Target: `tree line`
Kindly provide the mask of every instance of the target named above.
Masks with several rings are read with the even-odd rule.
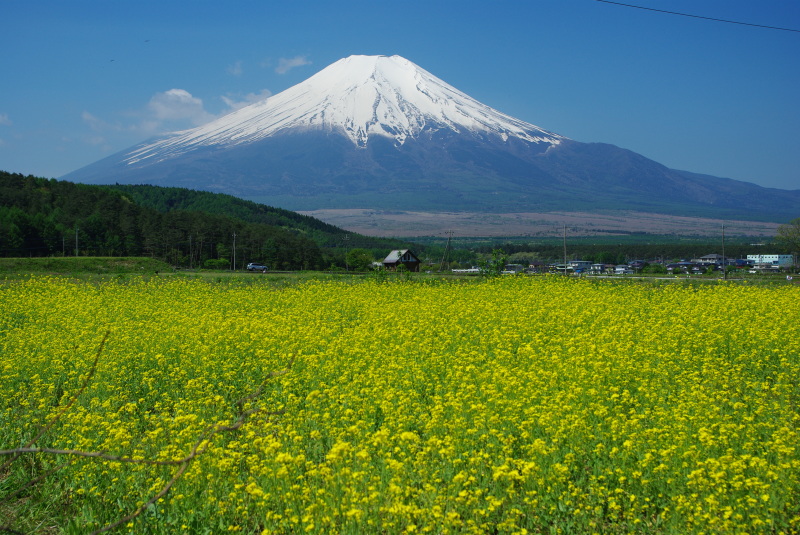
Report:
[[[166,187],[146,185],[116,185],[104,187],[120,192],[141,206],[152,208],[162,213],[178,211],[198,211],[210,214],[227,216],[250,223],[258,223],[280,228],[311,239],[319,246],[322,252],[324,268],[348,269],[352,267],[346,256],[355,248],[366,251],[371,258],[381,259],[393,249],[411,248],[418,249],[422,248],[403,240],[365,236],[345,230],[310,216],[238,198],[230,195],[175,187]]]
[[[519,263],[560,260],[564,253],[563,244],[556,239],[545,242],[465,243],[450,249],[439,243],[411,243],[396,239],[370,237],[349,232],[311,217],[226,195],[179,188],[142,185],[93,186],[0,171],[0,257],[64,256],[150,256],[178,266],[230,269],[241,269],[249,262],[265,263],[272,270],[322,269],[360,269],[382,259],[393,249],[410,248],[432,268],[477,265],[497,250],[503,251],[509,261]],[[568,244],[568,258],[618,265],[636,259],[669,261],[721,252],[720,240],[662,241],[651,243],[628,242],[615,244],[571,240]],[[782,226],[772,245],[756,247],[749,243],[752,239],[729,239],[725,246],[726,257],[737,258],[759,252],[772,253],[775,245],[783,251],[798,252],[799,219]]]
[[[667,262],[696,258],[713,253],[722,254],[722,241],[709,239],[688,243],[684,241],[653,243],[622,243],[618,244],[567,242],[567,260],[579,259],[604,264],[623,264],[636,260],[656,260]],[[550,243],[507,243],[499,245],[477,247],[477,252],[485,255],[490,254],[493,249],[500,249],[516,261],[522,259],[556,261],[564,258],[564,245],[555,240]],[[752,245],[753,238],[738,238],[727,240],[724,246],[726,258],[746,258],[747,254],[773,253],[773,249],[763,250],[769,245]]]
[[[93,186],[0,171],[0,255],[5,257],[34,256],[149,256],[161,259],[174,265],[194,267],[232,267],[241,268],[251,261],[267,263],[272,269],[321,269],[327,262],[319,245],[311,238],[299,231],[255,221],[246,221],[222,214],[214,214],[182,207],[165,212],[137,203],[134,195],[100,186]]]

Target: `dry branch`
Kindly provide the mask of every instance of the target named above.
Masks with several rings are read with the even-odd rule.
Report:
[[[244,410],[245,404],[260,397],[267,382],[275,377],[288,373],[294,362],[293,357],[284,370],[269,373],[262,383],[251,393],[237,400],[236,405],[238,412],[236,420],[227,426],[219,424],[211,427],[201,434],[185,457],[173,460],[158,460],[111,455],[104,451],[90,451],[32,447],[34,443],[50,429],[74,404],[87,387],[97,368],[100,356],[109,335],[107,330],[99,346],[93,362],[83,384],[61,411],[46,424],[42,426],[36,436],[23,447],[4,450],[0,450],[0,456],[11,456],[1,467],[1,471],[21,455],[41,453],[61,456],[93,458],[111,462],[165,466],[180,466],[169,481],[150,499],[132,513],[112,523],[93,532],[92,535],[110,531],[138,517],[151,505],[163,498],[181,477],[192,462],[207,450],[211,440],[216,434],[236,431],[244,425],[253,415],[260,414],[267,416],[281,415],[285,413],[284,409],[276,411],[267,411],[257,408]],[[37,484],[53,473],[70,464],[70,460],[38,476],[4,497],[1,501],[6,501],[25,490]],[[21,533],[8,526],[0,526],[0,532]]]
[[[90,381],[94,375],[98,365],[99,359],[109,335],[111,331],[106,331],[99,345],[93,361],[88,373],[84,379],[83,383],[79,389],[72,397],[68,403],[48,423],[42,426],[36,436],[32,439],[22,448],[17,449],[22,450],[28,448],[38,441],[74,404],[87,387]],[[11,463],[18,456],[13,454],[12,458],[5,462],[0,468],[0,473]]]

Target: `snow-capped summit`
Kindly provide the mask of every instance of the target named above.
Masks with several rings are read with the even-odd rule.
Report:
[[[139,147],[125,158],[128,164],[140,163],[148,159],[160,160],[177,156],[200,146],[225,146],[253,142],[291,129],[302,130],[341,131],[358,147],[366,146],[371,136],[391,137],[400,146],[409,138],[416,138],[424,131],[450,130],[455,133],[468,133],[498,137],[502,139],[517,138],[532,143],[558,144],[563,137],[507,115],[477,101],[401,56],[371,56],[355,55],[337,61],[306,80],[280,93],[238,110],[197,128],[177,133],[159,141]]]
[[[68,180],[98,184],[151,184],[226,193],[291,210],[358,208],[419,211],[455,211],[509,213],[560,210],[622,209],[669,213],[764,214],[763,218],[798,213],[800,192],[770,191],[751,184],[673,170],[635,153],[607,144],[578,142],[550,132],[486,106],[400,56],[353,56],[341,59],[294,87],[199,127],[150,140],[61,177]]]

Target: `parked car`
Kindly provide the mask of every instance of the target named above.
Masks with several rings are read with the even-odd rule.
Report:
[[[249,263],[246,269],[249,271],[259,271],[266,272],[269,268],[265,265],[257,263]]]

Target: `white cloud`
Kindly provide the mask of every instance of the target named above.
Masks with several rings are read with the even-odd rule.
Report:
[[[119,132],[123,130],[122,126],[118,124],[111,124],[99,118],[87,111],[83,111],[81,115],[83,121],[89,127],[93,134],[86,134],[79,137],[85,144],[95,147],[101,147],[104,151],[108,149],[108,140],[105,134]],[[63,138],[62,142],[71,142],[72,138]]]
[[[83,111],[81,115],[82,120],[89,126],[92,130],[97,131],[118,130],[119,128],[109,124],[87,111]]]
[[[183,130],[204,124],[216,118],[213,114],[206,111],[202,100],[183,89],[173,89],[154,94],[146,105],[138,110],[119,114],[117,120],[111,122],[95,115],[88,111],[83,111],[81,115],[82,120],[93,134],[82,136],[83,143],[93,146],[131,144],[140,141],[144,138],[169,132]]]
[[[227,72],[234,76],[241,76],[243,73],[243,65],[242,61],[237,61],[228,67]]]
[[[148,103],[147,108],[153,118],[164,126],[169,126],[165,123],[181,124],[192,126],[199,126],[211,120],[215,117],[205,110],[202,100],[191,95],[188,91],[181,89],[171,89],[165,92],[155,94]]]
[[[278,66],[275,68],[275,72],[279,74],[284,74],[293,68],[305,65],[311,64],[311,63],[306,56],[297,56],[293,58],[280,58]]]
[[[0,125],[11,126],[13,123],[9,117],[8,114],[4,113],[0,113]]]
[[[88,136],[83,139],[90,145],[97,146],[105,146],[107,141],[104,136]]]
[[[234,111],[259,101],[266,99],[272,95],[271,91],[265,89],[258,93],[249,93],[243,96],[231,94],[221,97],[221,98],[229,108],[229,111]]]

